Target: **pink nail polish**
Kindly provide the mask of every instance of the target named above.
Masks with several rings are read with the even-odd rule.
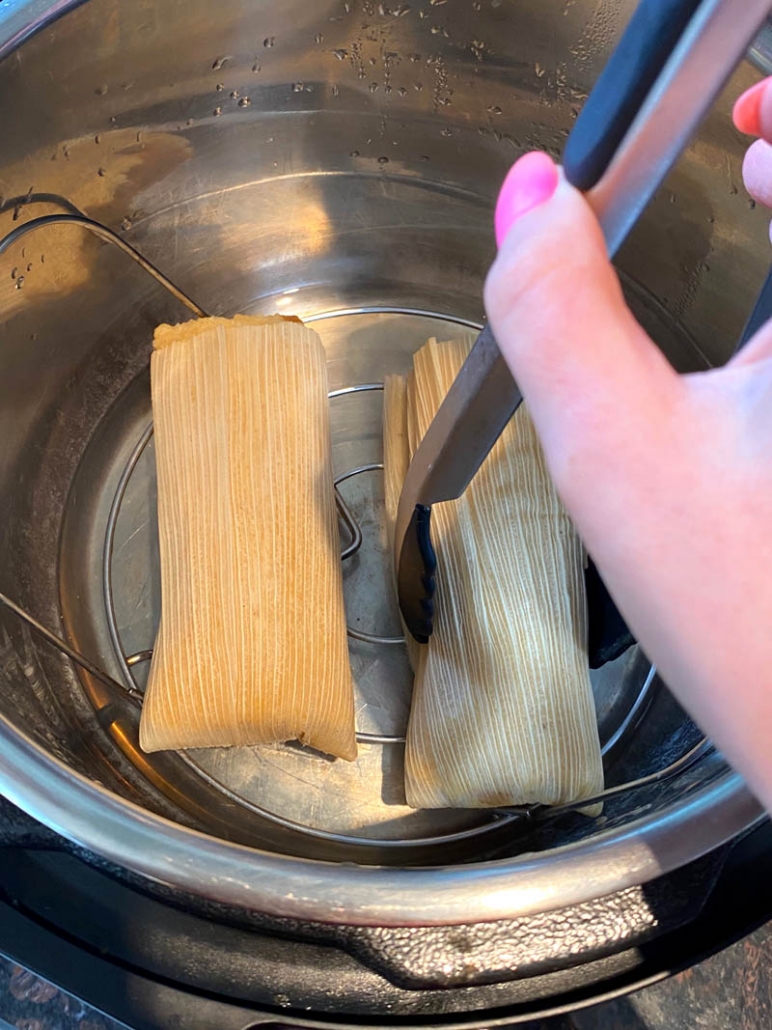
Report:
[[[761,136],[760,112],[763,95],[770,84],[770,79],[765,79],[752,87],[742,94],[735,103],[733,110],[733,120],[736,127],[743,134]]]
[[[558,186],[559,178],[557,166],[546,153],[534,151],[521,157],[510,170],[502,186],[498,197],[495,214],[495,230],[497,245],[501,246],[508,232],[519,218],[529,211],[550,199]]]

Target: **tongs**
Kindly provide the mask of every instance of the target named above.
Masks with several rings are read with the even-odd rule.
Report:
[[[772,6],[771,0],[641,0],[622,38],[584,106],[566,144],[563,157],[564,174],[570,183],[584,191],[602,226],[609,254],[612,258],[700,124],[761,27]],[[436,558],[431,539],[431,505],[461,496],[523,399],[489,327],[484,327],[410,462],[399,504],[395,533],[396,578],[400,608],[408,630],[417,641],[426,644],[433,628]]]

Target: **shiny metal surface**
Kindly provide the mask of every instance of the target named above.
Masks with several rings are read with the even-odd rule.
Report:
[[[602,225],[610,254],[615,254],[708,112],[765,21],[770,9],[770,0],[705,0],[698,9],[640,111],[603,178],[587,195]]]
[[[333,389],[376,380],[403,368],[431,317],[480,324],[482,279],[494,253],[490,213],[498,184],[514,156],[536,145],[556,154],[632,4],[609,0],[389,4],[358,0],[273,3],[89,0],[12,49],[63,5],[20,3],[0,6],[0,88],[3,92],[0,191],[12,200],[0,212],[8,227],[50,210],[25,198],[61,194],[126,238],[202,307],[213,312],[267,311],[321,316]],[[475,921],[562,906],[648,880],[727,839],[757,818],[759,807],[717,756],[631,801],[610,801],[603,826],[569,815],[548,835],[494,828],[483,837],[400,854],[372,839],[365,868],[351,867],[361,850],[237,812],[226,797],[175,755],[143,756],[135,749],[129,708],[6,614],[0,616],[0,787],[12,800],[65,835],[146,876],[244,907],[325,920],[379,923]],[[104,612],[102,566],[105,523],[114,493],[148,415],[147,365],[153,325],[186,317],[186,311],[121,255],[65,225],[28,236],[0,259],[0,588],[114,676],[122,675]],[[730,100],[755,74],[743,67],[619,254],[618,265],[633,309],[678,368],[720,362],[730,353],[766,270],[766,227],[741,191],[742,143],[727,119]],[[655,690],[608,755],[609,784],[645,774],[685,752],[697,734],[663,689]],[[339,471],[378,462],[378,413],[356,396],[339,399],[333,440]],[[400,647],[352,643],[354,674],[378,696],[399,678]],[[153,594],[136,576],[121,615],[127,652],[147,650]],[[600,719],[621,727],[637,696],[619,689],[636,670],[610,670],[597,692]],[[379,550],[365,547],[348,584],[355,614],[382,571]],[[354,513],[374,503],[377,478],[363,474],[342,487]],[[355,319],[361,310],[382,312],[378,337]],[[366,730],[394,731],[374,704]],[[150,500],[149,478],[134,510],[136,529]],[[385,610],[364,629],[394,633]],[[140,531],[127,548],[153,546]],[[244,785],[246,768],[225,770]],[[392,717],[406,701],[397,689]]]

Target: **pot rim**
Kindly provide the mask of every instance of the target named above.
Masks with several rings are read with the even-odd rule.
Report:
[[[541,854],[453,867],[407,868],[356,866],[278,855],[219,839],[153,814],[72,770],[2,718],[0,722],[0,793],[61,836],[112,863],[168,887],[242,909],[315,922],[373,926],[446,925],[512,919],[591,901],[662,876],[723,845],[764,818],[764,811],[738,774],[729,772],[684,800],[633,822],[620,831],[605,831],[591,838]]]

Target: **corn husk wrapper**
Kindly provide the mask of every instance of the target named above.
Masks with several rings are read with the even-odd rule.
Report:
[[[432,536],[438,558],[435,630],[428,644],[420,648],[406,744],[406,796],[413,808],[482,808],[516,805],[568,803],[593,796],[603,790],[603,770],[587,655],[587,622],[583,547],[551,483],[535,429],[522,406],[461,498],[432,506]],[[431,339],[414,357],[414,370],[405,387],[406,412],[391,408],[407,427],[410,454],[414,452],[469,351],[471,339],[439,343]],[[395,470],[386,468],[387,485]]]
[[[353,692],[347,645],[331,457],[325,352],[318,336],[295,319],[239,317],[233,319],[209,318],[157,329],[150,368],[158,481],[158,509],[162,591],[162,612],[140,724],[140,743],[145,751],[282,742],[294,739],[346,760],[356,757]]]

